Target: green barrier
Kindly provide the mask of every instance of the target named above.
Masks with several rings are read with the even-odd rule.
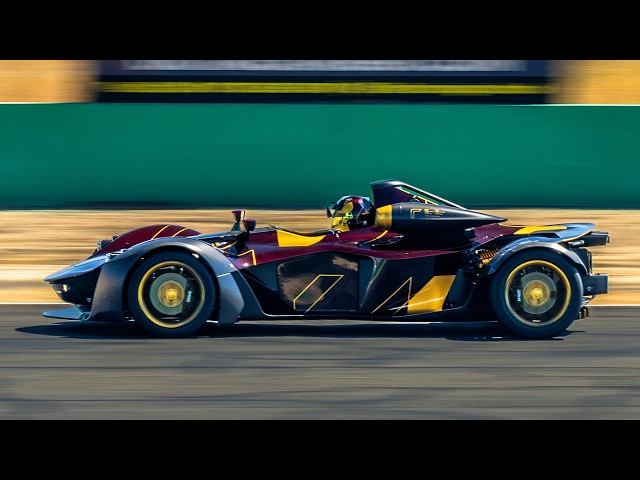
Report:
[[[97,206],[248,207],[286,207],[315,208],[346,194],[368,195],[370,181],[393,178],[402,180],[468,207],[507,206],[517,207],[640,208],[640,106],[568,106],[426,105],[404,104],[375,105],[299,104],[4,104],[0,106],[0,208],[37,208]]]

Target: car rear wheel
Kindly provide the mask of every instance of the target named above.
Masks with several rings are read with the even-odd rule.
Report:
[[[127,293],[128,304],[134,319],[143,329],[155,335],[166,337],[181,337],[194,333],[202,327],[210,317],[215,305],[217,292],[212,277],[202,263],[191,254],[184,252],[162,252],[151,256],[143,261],[134,271],[128,286]]]
[[[538,339],[554,337],[565,331],[577,317],[582,304],[583,292],[581,278],[577,268],[558,253],[536,250],[518,254],[504,263],[490,283],[490,296],[493,309],[504,326],[517,335],[525,338]]]

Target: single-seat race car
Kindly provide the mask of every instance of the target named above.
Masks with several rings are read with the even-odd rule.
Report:
[[[371,182],[370,197],[351,195],[342,197],[325,209],[332,225],[325,230],[305,232],[274,226],[256,228],[256,220],[244,219],[245,210],[232,210],[234,222],[229,231],[206,234],[174,224],[148,225],[97,242],[97,249],[86,259],[45,277],[62,301],[73,306],[44,312],[45,317],[81,320],[121,322],[133,321],[150,334],[165,337],[181,337],[195,334],[205,323],[232,324],[239,321],[333,319],[397,322],[430,322],[498,321],[515,336],[538,340],[561,335],[575,320],[589,316],[588,304],[596,295],[608,293],[608,274],[592,272],[592,247],[606,245],[611,240],[608,232],[596,231],[593,223],[565,223],[546,225],[508,225],[505,218],[474,211],[396,179]]]

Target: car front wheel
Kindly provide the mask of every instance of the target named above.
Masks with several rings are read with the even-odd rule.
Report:
[[[187,252],[162,252],[146,258],[133,272],[127,291],[128,304],[134,319],[143,329],[155,335],[166,337],[181,337],[194,333],[202,327],[210,317],[216,301],[216,289],[210,273],[197,258]]]
[[[566,259],[555,252],[536,250],[518,254],[504,263],[495,275],[490,284],[491,303],[494,311],[504,326],[517,335],[525,338],[536,339],[548,338],[559,335],[566,330],[577,317],[582,304],[583,292],[581,278],[577,268]]]

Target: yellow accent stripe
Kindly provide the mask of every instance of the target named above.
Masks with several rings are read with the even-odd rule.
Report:
[[[319,301],[323,299],[330,290],[342,279],[344,275],[321,275],[324,276],[338,276],[339,278],[325,291],[322,294],[305,312],[305,313],[310,311]]]
[[[551,86],[539,85],[505,84],[483,85],[467,85],[463,84],[453,85],[377,82],[257,82],[96,82],[96,88],[100,91],[107,93],[284,93],[312,93],[325,94],[329,93],[346,94],[426,94],[461,95],[527,94],[546,94],[552,91]]]
[[[172,237],[176,237],[177,236],[182,232],[188,229],[186,228],[187,227],[183,228],[177,232],[173,235],[172,236]]]
[[[542,231],[564,230],[568,227],[564,226],[526,226],[518,230],[513,234],[520,235],[518,234],[524,235]]]
[[[304,247],[313,245],[319,242],[325,238],[325,235],[315,236],[309,236],[299,235],[289,232],[281,230],[276,230],[278,245],[280,247]]]
[[[151,239],[155,239],[159,234],[167,228],[170,226],[168,225],[166,225],[158,231]]]
[[[398,187],[400,190],[408,194],[412,195],[413,198],[418,199],[418,198],[422,200],[426,203],[435,205],[439,205],[439,204],[414,192],[412,192],[404,188],[400,187]]]
[[[402,287],[408,283],[409,283],[409,286],[407,296],[407,303],[409,302],[411,289],[412,285],[412,277],[410,277],[401,285],[378,306],[370,313],[374,313],[379,309],[399,291]]]
[[[296,302],[313,284],[321,277],[339,277],[327,290],[323,292],[321,296],[305,311],[305,313],[312,309],[316,304],[345,276],[341,274],[319,274],[294,298],[293,303],[293,307],[295,311],[296,306]]]
[[[257,263],[257,262],[254,249],[252,249],[245,252],[237,255],[237,257],[239,257],[251,253],[252,257],[253,265],[256,265]]]
[[[444,276],[435,276],[412,297],[407,304],[407,314],[441,311],[447,295],[456,275],[446,275]]]
[[[381,238],[388,233],[388,230],[383,230],[383,232],[379,235],[373,239],[369,240],[366,242],[364,243],[370,243],[375,241]]]

